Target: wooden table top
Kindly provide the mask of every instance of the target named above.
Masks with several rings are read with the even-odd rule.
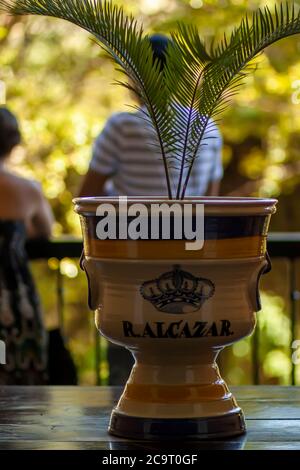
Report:
[[[111,437],[107,433],[107,429],[110,412],[121,392],[121,388],[113,387],[0,387],[0,450],[15,449],[47,450],[58,449],[74,450],[78,449],[133,450],[139,449],[149,451],[163,449],[162,444],[128,440]],[[210,449],[278,449],[285,450],[300,449],[300,387],[258,386],[232,387],[232,390],[245,413],[248,431],[246,435],[241,437],[222,441],[211,441],[180,443],[180,448],[195,450]]]

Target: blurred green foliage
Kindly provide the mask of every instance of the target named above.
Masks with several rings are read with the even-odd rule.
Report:
[[[22,174],[40,181],[56,216],[55,235],[67,234],[80,235],[80,229],[77,217],[73,213],[71,200],[77,193],[81,179],[88,167],[93,139],[101,130],[107,118],[112,112],[125,110],[132,100],[125,90],[112,84],[118,76],[113,64],[87,34],[72,25],[56,20],[41,18],[13,18],[2,15],[0,19],[0,100],[5,88],[7,105],[19,116],[23,134],[24,145],[16,150],[12,162],[13,168]],[[247,78],[246,84],[235,98],[220,124],[224,139],[224,156],[225,174],[221,194],[277,196],[280,202],[278,215],[273,218],[272,229],[284,231],[299,230],[300,162],[298,157],[300,146],[300,37],[293,37],[271,47],[257,61],[257,72]],[[208,42],[225,31],[229,32],[244,14],[266,4],[271,8],[275,1],[243,0],[139,0],[135,2],[128,0],[125,7],[143,21],[146,31],[169,33],[179,20],[196,24]],[[54,260],[50,260],[47,266],[33,266],[39,274],[39,286],[49,326],[53,326],[57,320],[57,311],[55,287],[57,269],[60,269],[66,281],[66,328],[80,372],[81,383],[93,383],[94,343],[94,331],[92,315],[88,321],[85,280],[73,260],[66,260],[58,267]],[[273,383],[287,383],[290,379],[289,301],[277,291],[282,280],[275,272],[267,294],[263,295],[264,309],[260,315],[259,332],[262,338],[260,355],[261,361],[261,380]],[[236,345],[226,354],[230,381],[236,383],[251,383],[250,338]],[[104,360],[101,373],[105,380],[107,374],[107,366]],[[79,300],[78,292],[84,292]]]

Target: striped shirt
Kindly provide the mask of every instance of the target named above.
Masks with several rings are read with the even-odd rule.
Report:
[[[109,176],[110,186],[109,194],[129,196],[167,196],[167,187],[163,161],[158,149],[153,143],[158,142],[151,124],[143,118],[142,110],[133,113],[125,112],[112,115],[108,120],[103,130],[96,140],[94,146],[90,169],[103,175]],[[210,182],[221,179],[223,174],[221,154],[222,148],[222,139],[218,128],[213,124],[212,129],[203,136],[209,139],[204,140],[205,144],[200,147],[198,156],[193,167],[186,196],[198,196],[205,195]],[[174,194],[179,174],[178,170],[170,169]]]

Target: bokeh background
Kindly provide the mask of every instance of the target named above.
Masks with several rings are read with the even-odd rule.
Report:
[[[131,99],[126,90],[113,84],[118,77],[113,64],[85,32],[63,21],[43,18],[13,18],[2,15],[0,19],[0,102],[6,98],[7,106],[19,116],[24,140],[23,145],[16,150],[11,164],[15,170],[26,176],[40,181],[56,216],[54,236],[81,236],[78,220],[72,209],[72,199],[76,194],[89,163],[92,143],[111,113],[128,109]],[[272,222],[271,231],[300,231],[299,197],[300,190],[300,37],[292,37],[271,47],[257,60],[257,72],[246,79],[246,83],[225,114],[220,126],[224,139],[223,155],[225,174],[221,189],[222,195],[243,195],[276,196],[279,200],[279,210]],[[43,304],[48,328],[56,327],[58,320],[55,281],[58,269],[65,279],[65,333],[78,368],[81,384],[95,384],[94,362],[95,358],[95,332],[92,315],[86,308],[86,283],[76,261],[66,258],[60,263],[55,259],[34,263],[33,267]],[[147,33],[159,32],[168,34],[181,21],[195,24],[208,42],[230,31],[243,15],[260,6],[274,6],[275,1],[240,0],[128,0],[120,3],[143,22]],[[258,353],[261,383],[288,384],[291,372],[290,305],[288,285],[289,267],[285,260],[275,260],[272,274],[264,281],[263,296],[263,310],[259,315],[258,334],[261,341]],[[229,381],[235,384],[252,383],[250,344],[253,338],[240,342],[224,353],[221,359]],[[105,358],[106,343],[102,341],[100,374],[103,382],[107,381],[108,367]],[[300,370],[298,366],[296,382],[300,383]]]

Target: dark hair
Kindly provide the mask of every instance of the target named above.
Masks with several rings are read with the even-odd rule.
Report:
[[[3,158],[11,152],[15,146],[19,145],[21,141],[21,134],[19,128],[18,122],[16,118],[8,109],[4,107],[0,107],[0,158]]]
[[[160,70],[163,71],[166,61],[166,52],[167,48],[171,41],[165,36],[160,34],[156,34],[149,37],[150,42],[152,47],[153,55],[153,60],[157,59],[159,62],[160,66]]]

